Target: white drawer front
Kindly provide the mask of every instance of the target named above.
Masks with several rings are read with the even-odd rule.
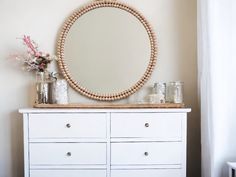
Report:
[[[112,143],[111,148],[111,164],[114,165],[130,165],[134,164],[141,165],[152,165],[156,164],[169,165],[173,164],[174,165],[181,164],[182,162],[181,160],[183,147],[181,142],[170,142],[166,143],[162,142],[154,142],[152,143]]]
[[[31,170],[30,173],[30,177],[106,177],[106,171],[104,170]]]
[[[184,176],[180,173],[182,172],[181,169],[158,169],[156,170],[112,170],[111,173],[111,177],[182,177]]]
[[[111,137],[117,138],[120,137],[120,138],[125,137],[129,138],[134,137],[132,138],[144,137],[157,138],[162,141],[167,141],[171,140],[176,141],[180,141],[182,138],[182,119],[185,115],[186,114],[176,113],[112,113],[111,120]]]
[[[106,114],[102,113],[81,113],[79,114],[30,114],[29,121],[29,137],[32,138],[105,138],[106,136]]]
[[[106,143],[31,143],[30,146],[30,164],[33,165],[78,165],[95,164],[93,165],[100,164],[106,164]]]

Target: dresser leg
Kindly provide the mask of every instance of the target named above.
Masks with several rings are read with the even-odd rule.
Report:
[[[235,174],[235,169],[232,169],[232,177],[236,177]]]

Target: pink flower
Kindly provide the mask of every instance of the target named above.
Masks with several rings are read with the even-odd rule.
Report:
[[[52,55],[52,56],[47,53],[44,53],[38,50],[38,45],[32,40],[31,40],[30,36],[28,36],[24,35],[23,38],[20,38],[23,40],[23,44],[27,47],[27,50],[25,54],[22,54],[12,55],[13,58],[18,61],[22,63],[24,65],[23,69],[24,68],[28,71],[45,71],[47,68],[48,64],[50,64],[52,60],[56,60],[57,58],[57,57]]]
[[[30,38],[30,36],[28,36],[24,35],[23,37],[23,41],[26,46],[32,51],[35,56],[39,55],[38,56],[40,55],[38,51],[37,52],[37,48],[34,43]]]
[[[35,57],[41,57],[42,56],[42,52],[36,52],[35,55]]]

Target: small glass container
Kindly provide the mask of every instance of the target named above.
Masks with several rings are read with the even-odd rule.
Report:
[[[168,85],[167,97],[167,101],[170,103],[183,103],[183,89],[184,85],[183,82],[177,81],[175,82],[170,82]]]
[[[35,103],[38,104],[49,104],[49,82],[50,84],[49,76],[47,72],[36,72],[36,99]]]
[[[55,73],[51,73],[50,78],[51,76],[52,83],[50,85],[50,102],[53,104],[68,104],[68,84],[66,80],[61,78],[59,74]]]
[[[165,99],[166,91],[166,85],[165,83],[157,82],[159,83],[155,83],[152,91],[152,94],[149,95],[149,103],[154,104],[160,104],[165,103],[166,97]]]

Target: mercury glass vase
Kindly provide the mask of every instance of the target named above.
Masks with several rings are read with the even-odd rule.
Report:
[[[57,78],[57,79],[50,84],[50,92],[51,102],[54,104],[68,104],[68,85],[66,80],[64,79]]]
[[[48,74],[47,72],[42,72],[38,71],[37,73],[36,71],[36,99],[35,103],[38,104],[49,104],[49,81],[50,83],[49,79]]]

